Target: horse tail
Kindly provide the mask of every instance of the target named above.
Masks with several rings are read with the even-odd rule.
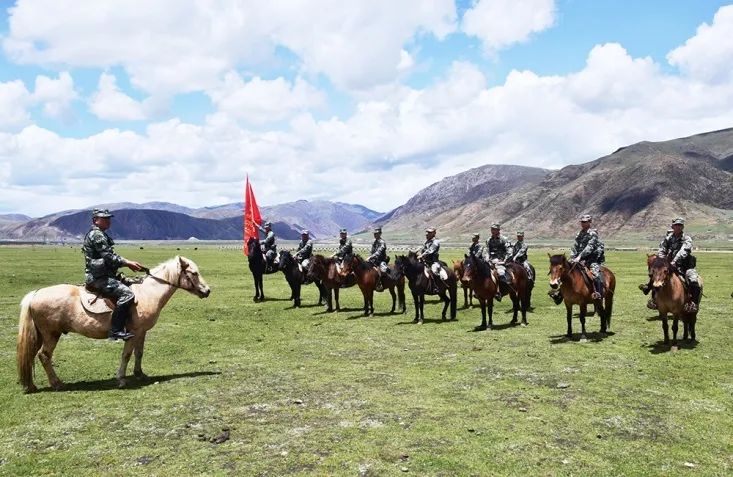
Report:
[[[25,296],[21,302],[21,307],[17,345],[17,366],[20,383],[28,393],[33,387],[32,381],[35,356],[42,345],[42,337],[33,320],[31,307],[31,303],[36,291],[32,291]]]

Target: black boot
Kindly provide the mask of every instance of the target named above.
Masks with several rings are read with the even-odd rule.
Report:
[[[651,277],[649,281],[649,282],[645,284],[641,284],[640,283],[639,288],[644,294],[645,295],[649,294],[652,288],[652,282]]]
[[[689,313],[697,313],[699,309],[699,305],[701,296],[701,289],[698,283],[690,283],[689,287],[690,291],[690,301],[685,304],[685,311]]]
[[[124,330],[125,324],[128,318],[132,302],[127,302],[116,306],[112,314],[110,331],[108,333],[108,339],[113,341],[119,339],[126,341],[135,336],[134,335]]]
[[[599,300],[602,298],[604,285],[602,277],[599,276],[594,279],[594,287],[595,291],[592,295],[593,300]]]

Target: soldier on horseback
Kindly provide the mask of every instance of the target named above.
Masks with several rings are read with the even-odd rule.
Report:
[[[353,254],[353,248],[352,241],[348,237],[347,229],[343,228],[340,231],[339,248],[331,257],[337,259],[337,263],[341,264],[346,256]]]
[[[106,234],[106,230],[110,227],[112,214],[106,209],[93,209],[93,225],[85,237],[82,248],[85,258],[85,284],[88,289],[114,301],[116,305],[111,318],[111,326],[108,333],[108,339],[113,340],[121,339],[125,341],[135,336],[132,333],[125,331],[125,325],[130,316],[131,308],[134,303],[135,297],[131,289],[117,278],[117,269],[125,266],[136,272],[145,269],[139,262],[127,260],[114,252],[114,241]]]
[[[381,227],[373,228],[374,241],[371,248],[370,255],[367,257],[366,261],[379,270],[378,280],[376,286],[377,291],[383,291],[382,279],[382,275],[387,273],[388,271],[387,263],[389,259],[387,255],[387,249],[385,241],[381,237],[382,231]]]
[[[685,306],[686,310],[690,313],[698,312],[701,294],[701,289],[699,281],[699,276],[696,270],[696,259],[692,254],[692,240],[690,236],[683,233],[684,229],[684,219],[678,218],[672,222],[672,234],[668,233],[660,244],[657,256],[661,258],[665,258],[669,259],[673,268],[681,275],[685,277],[689,288],[690,295],[690,299]],[[640,289],[647,295],[651,289],[651,278],[649,283],[645,285],[640,285]],[[656,304],[654,295],[653,294],[648,305],[651,309],[656,309]]]
[[[529,281],[534,281],[534,278],[530,264],[528,260],[528,247],[524,241],[524,231],[517,231],[516,242],[512,245],[508,260],[509,261],[513,261],[523,266],[526,270]]]
[[[277,250],[275,234],[272,230],[272,226],[271,222],[264,222],[264,228],[255,223],[256,227],[265,234],[265,239],[261,244],[262,252],[264,253],[267,269],[270,270],[275,269],[277,265]]]
[[[423,261],[429,268],[433,275],[439,277],[447,289],[447,285],[444,281],[448,279],[447,271],[443,267],[439,259],[440,242],[435,238],[436,234],[436,228],[430,227],[425,230],[426,236],[426,240],[423,246],[417,255],[417,258]]]
[[[313,243],[309,236],[309,230],[301,230],[301,240],[298,245],[294,257],[298,262],[302,270],[306,270],[310,261],[313,251]]]
[[[592,217],[586,214],[580,218],[581,229],[577,234],[572,248],[570,257],[572,263],[584,262],[585,266],[589,268],[593,277],[593,284],[594,288],[593,299],[598,300],[603,296],[604,288],[603,278],[601,274],[601,265],[605,262],[604,243],[600,240],[596,229],[591,229]]]
[[[480,234],[475,232],[472,236],[472,242],[469,247],[468,254],[480,259],[483,259],[484,250],[480,242]]]
[[[491,225],[491,237],[487,239],[484,254],[485,261],[492,264],[495,268],[499,277],[500,283],[505,285],[508,290],[511,286],[509,278],[506,274],[506,268],[504,264],[508,254],[510,247],[509,243],[505,237],[500,234],[500,224],[496,223]],[[495,298],[500,302],[502,297],[501,286],[498,286]]]

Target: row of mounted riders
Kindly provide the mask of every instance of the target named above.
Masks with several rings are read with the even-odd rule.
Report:
[[[451,270],[445,262],[439,262],[446,279],[434,273],[429,265],[423,262],[415,251],[395,256],[395,263],[383,271],[357,254],[346,256],[342,261],[316,254],[312,256],[306,269],[302,268],[290,251],[281,250],[275,266],[268,267],[263,256],[257,253],[250,255],[250,267],[255,278],[256,292],[254,301],[265,300],[261,275],[282,271],[292,291],[291,298],[295,307],[301,306],[301,286],[313,282],[319,290],[319,306],[325,301],[328,311],[339,310],[339,289],[358,285],[364,297],[364,316],[374,315],[373,297],[375,292],[390,291],[393,305],[389,313],[394,313],[399,303],[402,314],[406,311],[404,285],[407,279],[415,307],[414,323],[423,324],[425,295],[438,295],[443,303],[442,319],[446,321],[449,306],[451,320],[456,319],[458,283],[464,289],[464,308],[470,305],[474,296],[481,306],[482,320],[477,329],[490,329],[493,325],[493,300],[509,294],[513,307],[512,324],[518,324],[518,316],[521,311],[521,326],[527,326],[526,313],[530,308],[535,272],[530,264],[531,277],[522,264],[510,261],[505,262],[507,282],[499,279],[495,264],[467,253],[463,260],[453,261]],[[607,266],[601,266],[601,275],[604,285],[602,294],[595,293],[592,272],[583,262],[571,262],[564,254],[548,255],[550,264],[549,278],[550,294],[556,304],[564,303],[566,308],[567,330],[566,337],[572,337],[572,312],[575,305],[579,306],[579,320],[582,328],[580,339],[586,339],[586,317],[597,313],[600,319],[600,334],[605,335],[610,328],[616,282],[614,273]],[[647,260],[650,279],[653,284],[656,306],[662,323],[665,344],[669,344],[668,314],[673,316],[673,343],[677,341],[678,321],[683,320],[685,340],[695,340],[696,311],[692,312],[685,306],[690,300],[684,277],[672,266],[669,259],[650,255]],[[261,260],[260,270],[252,265]],[[593,310],[588,314],[588,305],[593,305]]]

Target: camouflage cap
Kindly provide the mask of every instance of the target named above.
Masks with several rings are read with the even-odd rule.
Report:
[[[499,223],[495,223],[491,224],[491,229],[500,229],[501,227]]]
[[[585,214],[580,217],[580,222],[588,222],[592,221],[592,219],[591,215],[587,214]]]
[[[309,235],[309,231],[306,229],[305,229],[301,231],[301,235]]]
[[[340,234],[345,234],[347,233],[347,229],[345,228],[341,228],[340,230]]]
[[[377,227],[373,229],[373,233],[379,233],[381,234],[382,233],[382,229],[381,227]]]
[[[480,234],[478,233],[473,233],[472,236],[472,238],[480,238]]]
[[[433,227],[429,227],[425,229],[426,234],[427,233],[435,233],[436,231],[437,230]]]
[[[673,220],[672,225],[684,225],[685,223],[684,219],[682,218],[677,218]]]
[[[92,214],[94,219],[95,218],[106,218],[113,217],[113,216],[108,209],[100,209],[94,208]]]
[[[516,232],[517,237],[518,236],[524,236],[524,231],[520,231],[522,230]]]

